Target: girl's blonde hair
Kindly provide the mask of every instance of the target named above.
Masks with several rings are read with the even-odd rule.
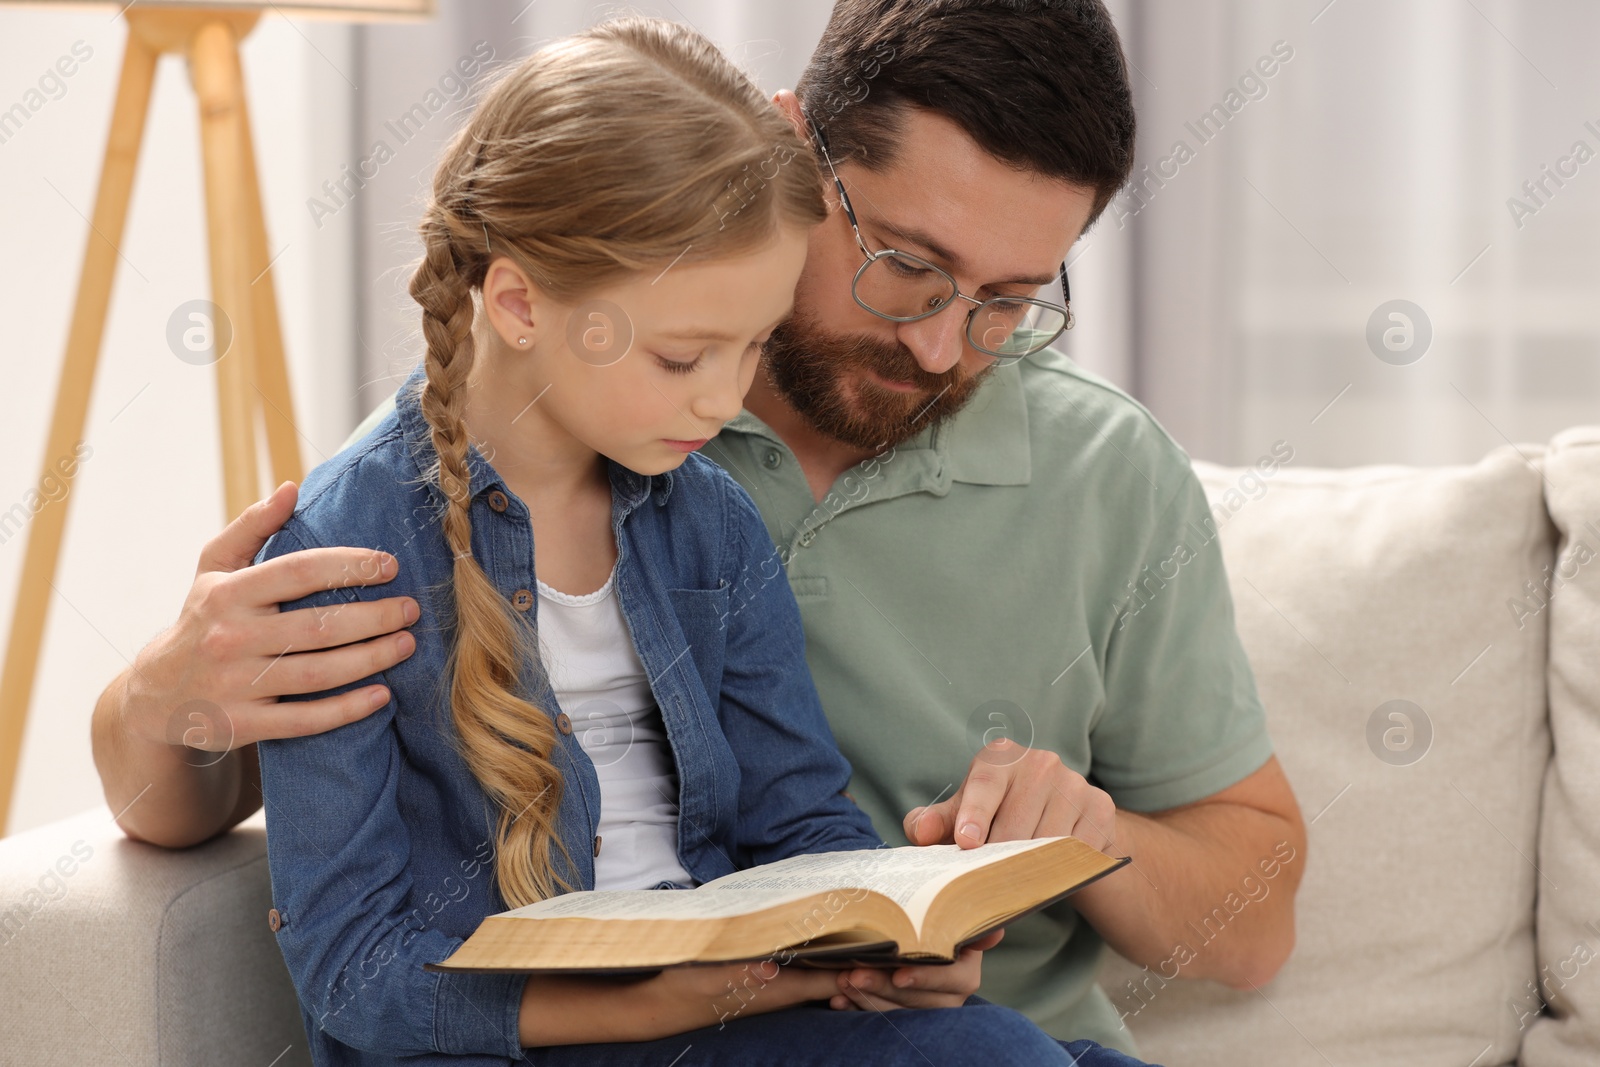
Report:
[[[663,19],[629,18],[607,22],[541,49],[498,78],[443,155],[420,227],[425,251],[409,290],[424,312],[426,379],[420,402],[438,458],[427,474],[447,500],[441,530],[453,554],[453,630],[448,685],[456,742],[473,775],[498,806],[496,878],[503,899],[514,908],[574,887],[554,868],[552,842],[572,865],[556,821],[563,781],[552,757],[557,738],[550,713],[519,693],[524,666],[543,681],[529,617],[509,609],[509,590],[498,590],[472,555],[465,392],[473,360],[474,291],[480,291],[492,256],[508,256],[546,293],[566,305],[645,270],[659,270],[675,260],[709,260],[755,251],[777,236],[781,223],[810,226],[826,218],[817,163],[781,112],[702,35]]]

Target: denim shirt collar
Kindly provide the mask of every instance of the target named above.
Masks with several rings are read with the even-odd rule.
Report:
[[[406,445],[420,472],[426,473],[436,461],[437,455],[432,439],[432,431],[421,411],[421,395],[427,381],[426,364],[419,362],[399,389],[395,399],[396,413]],[[673,481],[671,471],[658,476],[642,475],[608,458],[607,464],[614,505],[614,514],[619,521],[653,494],[657,506],[664,506],[670,497]],[[469,494],[474,501],[483,493],[496,488],[509,492],[501,476],[475,445],[469,444],[466,459],[469,473]],[[429,481],[429,489],[438,506],[445,507],[448,502],[438,484]]]

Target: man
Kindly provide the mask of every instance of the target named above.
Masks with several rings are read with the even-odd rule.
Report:
[[[1215,527],[1186,456],[1138,403],[1048,348],[1071,314],[1037,296],[1131,172],[1134,120],[1124,58],[1100,0],[841,0],[797,91],[775,99],[820,153],[836,210],[813,235],[792,321],[775,333],[744,411],[706,451],[753,494],[779,551],[771,571],[746,575],[741,587],[787,575],[803,611],[810,664],[836,737],[855,770],[850,792],[887,837],[899,826],[914,845],[1072,834],[1134,863],[1063,902],[1012,924],[984,966],[984,997],[1022,1010],[1053,1035],[1135,1050],[1093,977],[1104,942],[1169,978],[1208,977],[1242,989],[1268,982],[1288,956],[1306,839],[1298,808],[1271,749],[1252,675],[1237,638]],[[251,557],[293,509],[294,491],[283,486],[209,543],[182,614],[104,694],[95,712],[94,747],[109,801],[129,836],[180,848],[232,827],[261,805],[254,741],[335,729],[386,702],[382,685],[306,702],[275,703],[277,695],[320,693],[381,672],[411,653],[416,604],[405,598],[357,603],[323,621],[278,613],[278,604],[333,585],[390,581],[394,560],[359,548],[304,552],[252,568]],[[1248,909],[1227,910],[1241,880],[1266,862],[1281,868],[1282,888]],[[893,1003],[889,972],[861,972],[857,984]]]

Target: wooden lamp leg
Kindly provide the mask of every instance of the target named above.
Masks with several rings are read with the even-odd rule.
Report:
[[[24,564],[0,682],[0,835],[7,824],[54,576],[57,569],[75,469],[57,466],[64,460],[74,458],[83,433],[143,134],[159,52],[131,32],[127,39],[90,230],[87,241],[41,474],[67,482],[67,492],[59,499],[45,504],[35,515],[28,530]]]
[[[299,481],[302,472],[243,85],[238,44],[260,18],[260,11],[141,8],[124,10],[129,29],[111,125],[41,475],[64,483],[68,492],[40,508],[28,528],[24,567],[0,680],[0,837],[7,826],[49,603],[48,592],[58,564],[75,466],[86,418],[158,59],[164,51],[186,51],[199,103],[213,302],[229,317],[232,342],[217,361],[226,517],[231,520],[258,498],[255,414],[262,413],[275,477]]]
[[[244,194],[249,223],[251,286],[257,332],[256,367],[257,386],[275,486],[286,480],[301,482],[303,475],[299,438],[293,414],[294,410],[282,339],[279,314],[270,262],[272,253],[268,244],[247,102],[241,97],[245,181]]]
[[[242,72],[233,28],[223,20],[207,21],[196,31],[189,49],[189,65],[199,104],[213,301],[232,323],[231,347],[216,361],[226,517],[230,522],[258,498],[255,421],[256,401],[255,351],[259,334],[250,282],[253,277],[245,159],[245,121]]]

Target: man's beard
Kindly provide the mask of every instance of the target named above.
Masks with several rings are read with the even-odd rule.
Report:
[[[764,363],[772,383],[784,400],[817,432],[854,447],[878,451],[900,443],[953,416],[970,401],[993,367],[974,374],[963,372],[958,365],[942,375],[924,372],[905,345],[825,333],[815,320],[796,316],[775,328],[764,348]],[[870,370],[888,381],[915,384],[917,392],[894,392],[858,373]]]

